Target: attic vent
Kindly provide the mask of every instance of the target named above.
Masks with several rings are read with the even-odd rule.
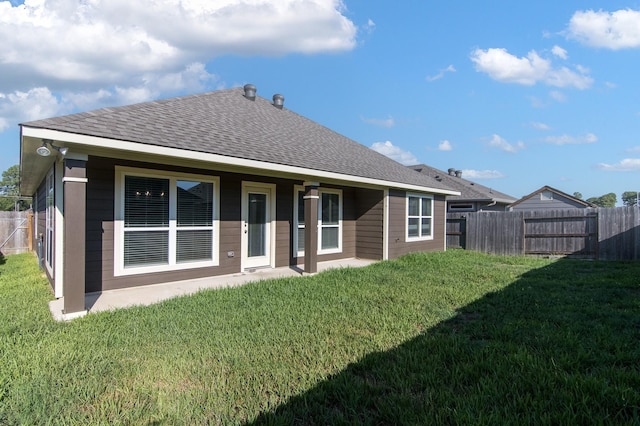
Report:
[[[459,178],[462,176],[462,170],[456,170],[455,172],[455,176]]]
[[[456,175],[455,174],[455,169],[453,168],[449,168],[448,170],[448,174],[452,176]]]
[[[248,99],[254,101],[256,97],[256,94],[257,90],[255,85],[251,84],[245,84],[243,88],[244,88],[244,96]]]
[[[281,109],[283,108],[284,100],[284,96],[280,94],[274,94],[273,97],[273,104],[276,108]]]

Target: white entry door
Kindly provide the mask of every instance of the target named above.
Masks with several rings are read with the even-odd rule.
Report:
[[[242,191],[242,264],[243,269],[262,267],[274,267],[273,255],[275,250],[274,243],[275,232],[274,228],[275,222],[275,185],[250,182],[243,182]]]

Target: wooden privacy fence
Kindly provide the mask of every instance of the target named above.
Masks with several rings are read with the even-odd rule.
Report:
[[[511,255],[561,255],[606,260],[640,260],[640,208],[632,207],[526,211],[495,212],[451,213],[447,214],[447,248],[462,248],[496,254]]]
[[[32,212],[26,211],[0,211],[0,254],[5,255],[27,252],[32,250],[33,220],[33,216]]]

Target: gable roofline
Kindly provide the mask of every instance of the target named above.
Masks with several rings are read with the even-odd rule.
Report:
[[[525,196],[508,206],[510,208],[519,204],[545,191],[549,191],[582,205],[586,207],[590,207],[594,208],[598,207],[596,205],[584,200],[579,199],[575,197],[564,192],[549,186],[545,185],[537,190]]]
[[[209,153],[196,152],[198,156],[197,162],[244,168],[265,172],[271,175],[280,175],[290,177],[302,177],[306,180],[317,178],[332,182],[351,182],[366,186],[382,187],[447,195],[459,195],[457,191],[420,185],[384,180],[293,166]],[[109,151],[119,151],[171,158],[179,158],[189,162],[193,161],[194,151],[182,149],[93,136],[43,128],[31,127],[27,124],[21,124],[22,138],[34,139],[38,142],[42,139],[46,139],[84,146],[96,151],[106,151],[105,142],[109,142]]]
[[[434,167],[423,164],[418,164],[407,167],[423,175],[430,176],[460,192],[460,195],[449,198],[450,201],[463,202],[494,202],[507,205],[517,200],[516,198],[487,186],[473,182],[460,176],[451,176],[448,172],[440,170]]]
[[[79,153],[92,154],[86,150],[116,156],[131,153],[149,154],[147,161],[166,161],[173,158],[185,164],[198,164],[207,168],[206,164],[231,165],[254,171],[263,170],[273,176],[302,177],[317,177],[340,181],[450,195],[458,195],[458,191],[430,177],[417,174],[395,161],[355,141],[286,108],[279,108],[267,99],[257,96],[248,98],[241,87],[102,109],[22,123],[21,128],[21,161],[27,171],[42,167],[45,160],[32,156],[44,137]]]

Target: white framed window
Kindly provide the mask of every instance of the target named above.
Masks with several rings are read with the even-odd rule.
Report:
[[[554,199],[553,194],[553,192],[547,190],[540,192],[540,199],[543,201],[551,201]]]
[[[318,254],[323,254],[340,253],[342,250],[342,191],[337,189],[319,189],[318,212]],[[299,257],[304,255],[304,232],[305,228],[304,217],[304,188],[301,186],[295,186],[294,191],[294,234],[293,239],[294,247],[294,251]]]
[[[215,177],[198,175],[175,173],[166,173],[152,170],[116,167],[115,207],[115,260],[115,276],[212,266],[217,266],[219,261],[218,253],[219,229],[218,216],[219,179]]]
[[[462,204],[449,204],[449,211],[463,211],[465,212],[470,211],[474,211],[474,205],[470,203],[464,203]]]
[[[426,240],[433,239],[433,197],[427,195],[407,194],[406,200],[407,216],[407,226],[406,237],[407,241]]]
[[[53,166],[46,176],[46,182],[45,193],[46,199],[45,222],[45,245],[44,249],[45,253],[45,265],[51,275],[53,273],[54,239],[55,206],[55,189],[54,170]]]

